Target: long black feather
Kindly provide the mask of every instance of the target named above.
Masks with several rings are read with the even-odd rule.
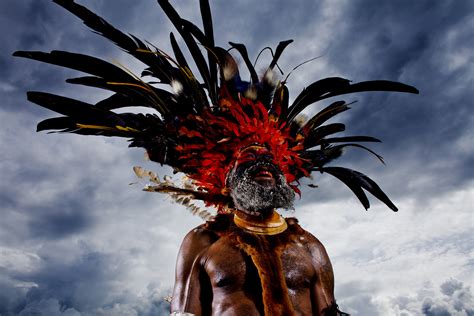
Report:
[[[350,81],[346,79],[337,77],[331,77],[316,81],[311,84],[307,87],[298,95],[289,109],[288,120],[292,120],[298,114],[307,106],[316,101],[312,101],[325,94],[331,91],[345,87],[349,85]]]
[[[347,185],[356,195],[364,206],[367,205],[366,210],[369,205],[363,203],[368,203],[357,194],[360,193],[360,188],[365,189],[395,212],[399,210],[375,182],[365,175],[357,171],[350,169],[339,167],[324,167],[316,169],[316,170],[327,173],[337,178]]]
[[[345,130],[345,125],[341,123],[334,123],[322,126],[310,131],[307,135],[304,141],[304,147],[306,148],[310,148],[319,145],[324,137],[335,133],[341,132]]]
[[[41,106],[63,115],[70,119],[69,124],[66,119],[47,120],[40,123],[37,128],[40,130],[53,129],[64,129],[61,131],[89,135],[98,135],[128,137],[138,136],[141,132],[141,130],[149,127],[149,120],[142,114],[137,114],[127,113],[119,114],[106,110],[97,108],[91,104],[68,98],[48,93],[31,91],[27,93],[28,100]],[[81,125],[85,125],[84,129]]]
[[[185,28],[183,22],[183,20],[171,5],[168,0],[158,0],[159,4],[163,10],[175,27],[180,34],[189,50],[196,65],[204,81],[204,83],[208,90],[211,101],[217,103],[217,95],[214,94],[212,87],[213,85],[211,81],[209,70],[203,55],[200,50],[189,29],[189,27]],[[208,102],[207,103],[207,99],[202,91],[194,91],[200,95],[201,106],[206,106]]]
[[[112,89],[111,84],[102,85],[101,88],[106,88],[113,91],[124,89],[140,94],[145,98],[151,100],[155,104],[155,108],[161,112],[164,116],[171,112],[170,104],[167,97],[165,100],[160,99],[160,95],[167,96],[163,91],[163,93],[152,87],[140,81],[122,69],[112,64],[98,58],[82,54],[59,51],[53,51],[49,53],[41,52],[16,51],[13,56],[28,58],[56,65],[81,71],[87,73],[103,78],[103,82],[114,82],[117,86]],[[95,85],[92,84],[93,80],[90,76],[89,79],[82,79],[83,85],[87,80],[90,85],[99,87],[98,82],[101,79],[95,79]],[[127,84],[132,84],[140,86],[149,90],[147,93],[143,89],[136,86],[127,86]],[[74,79],[69,81],[74,83]]]
[[[114,93],[113,95],[98,102],[94,105],[95,107],[106,110],[110,110],[127,107],[143,106],[147,106],[139,102],[137,102],[136,98],[131,97],[127,95],[125,95],[121,93]]]
[[[172,108],[174,113],[177,113],[176,108],[170,106],[175,103],[172,94],[165,90],[159,89],[149,85],[144,86],[139,81],[130,84],[109,82],[101,78],[92,76],[86,76],[77,78],[67,79],[66,82],[74,84],[79,84],[108,90],[126,95],[129,99],[135,102],[130,106],[140,106],[153,108],[163,115],[169,115]]]
[[[351,108],[343,101],[336,101],[325,108],[312,117],[302,128],[303,131],[309,131],[314,129],[336,115]]]
[[[337,77],[332,77],[320,80],[313,83],[303,90],[296,98],[289,110],[288,119],[291,120],[309,105],[316,102],[327,98],[349,93],[371,91],[389,91],[411,93],[420,93],[417,89],[411,86],[402,83],[382,80],[361,82],[351,85],[349,80]]]
[[[64,117],[57,117],[43,120],[37,124],[37,129],[36,131],[38,132],[46,130],[59,130],[70,129],[76,127],[76,121],[70,117],[66,117],[62,116]]]
[[[346,143],[348,144],[344,144],[331,147],[332,148],[342,149],[346,147],[355,147],[363,149],[369,152],[377,158],[381,163],[385,164],[383,157],[378,154],[369,148],[365,146],[359,144],[353,143]]]
[[[370,203],[366,195],[360,185],[347,176],[336,172],[332,173],[330,172],[332,171],[325,171],[328,173],[332,175],[342,182],[353,192],[364,207],[367,211],[370,207]]]
[[[339,158],[343,153],[342,148],[337,148],[332,147],[322,150],[307,150],[302,153],[302,158],[311,162],[311,166],[314,168],[322,167],[333,160]]]
[[[32,91],[28,91],[27,96],[28,100],[41,106],[63,115],[75,118],[81,120],[86,120],[88,124],[102,124],[104,119],[110,120],[108,124],[121,125],[125,124],[116,114],[110,111],[96,108],[91,104],[65,97],[49,93]]]
[[[275,53],[271,62],[268,68],[271,69],[273,69],[277,63],[282,54],[284,50],[289,44],[293,42],[293,41],[291,38],[290,40],[282,41],[279,43],[275,51]]]
[[[189,69],[190,69],[188,64],[175,38],[173,33],[170,33],[170,41],[176,60],[180,67],[185,67]]]
[[[212,17],[211,11],[208,0],[200,0],[200,8],[202,19],[204,31],[207,40],[206,44],[208,51],[208,62],[210,75],[211,79],[212,87],[215,91],[215,95],[217,95],[218,88],[217,67],[216,63],[215,58],[212,53],[213,52],[208,49],[212,49],[215,45]]]
[[[114,27],[101,17],[97,15],[85,7],[76,3],[71,0],[52,0],[82,20],[86,26],[90,28],[96,33],[110,40],[122,49],[135,57],[144,63],[149,66],[154,76],[158,78],[165,83],[169,83],[170,81],[173,67],[167,59],[159,54],[155,54],[150,51],[149,47],[136,37],[132,35],[127,35],[120,31]]]
[[[249,58],[247,50],[244,44],[238,43],[229,42],[229,44],[239,52],[245,63],[248,69],[251,76],[251,82],[254,84],[259,83],[258,76],[252,63]]]
[[[329,144],[333,143],[350,142],[380,142],[382,141],[378,139],[373,137],[367,136],[348,136],[346,137],[341,137],[325,138],[320,142],[322,143]]]
[[[117,81],[129,81],[131,76],[126,72],[120,68],[112,64],[98,58],[82,54],[74,53],[63,51],[54,50],[49,53],[36,51],[18,51],[13,54],[13,56],[27,58],[44,62],[80,71],[104,78],[112,78]]]
[[[82,54],[73,53],[62,51],[53,51],[49,53],[41,52],[36,52],[16,51],[14,56],[32,59],[64,67],[73,69],[97,76],[99,78],[87,77],[80,79],[71,79],[67,82],[85,84],[91,86],[103,88],[114,91],[121,91],[125,90],[130,91],[134,94],[140,94],[144,98],[149,100],[159,112],[165,115],[171,112],[169,93],[168,94],[162,90],[157,89],[143,82],[138,80],[127,72],[112,64],[98,58]]]

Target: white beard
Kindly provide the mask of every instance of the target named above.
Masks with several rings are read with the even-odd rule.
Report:
[[[229,181],[230,193],[236,208],[241,211],[255,215],[259,214],[265,210],[277,208],[292,209],[295,196],[293,189],[288,184],[283,174],[278,174],[275,186],[261,184],[253,180],[253,179],[249,174],[249,167],[242,172],[230,174]]]

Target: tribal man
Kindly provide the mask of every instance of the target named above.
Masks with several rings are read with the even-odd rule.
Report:
[[[36,129],[91,135],[126,137],[131,140],[130,146],[145,148],[150,160],[167,165],[187,176],[188,181],[178,186],[148,174],[154,184],[144,190],[165,193],[209,220],[185,236],[179,255],[171,311],[174,315],[340,315],[334,296],[334,281],[332,267],[323,245],[312,235],[301,228],[296,219],[282,217],[274,209],[291,209],[295,195],[301,193],[299,179],[310,176],[313,171],[334,176],[350,188],[366,209],[370,206],[364,189],[396,212],[396,207],[374,181],[358,171],[325,165],[341,156],[345,147],[357,147],[379,156],[359,142],[380,142],[376,138],[365,136],[332,136],[346,129],[343,123],[324,124],[327,120],[349,109],[349,105],[340,99],[330,103],[309,119],[303,120],[298,117],[302,111],[320,101],[345,94],[364,91],[388,91],[419,93],[414,87],[396,82],[380,80],[355,83],[340,77],[325,78],[309,84],[290,104],[286,79],[279,79],[275,69],[282,52],[292,41],[281,41],[274,50],[265,47],[272,55],[264,74],[258,75],[243,44],[231,43],[228,50],[215,45],[211,15],[208,0],[200,0],[203,29],[180,17],[167,0],[157,1],[176,28],[188,50],[199,76],[195,76],[173,34],[170,39],[174,57],[134,36],[123,33],[89,10],[71,0],[52,0],[79,18],[95,32],[109,39],[123,50],[148,66],[141,75],[153,78],[148,83],[126,70],[96,57],[63,51],[42,52],[18,51],[14,55],[78,70],[90,75],[67,80],[67,82],[109,90],[112,95],[93,104],[45,92],[28,92],[28,100],[63,115],[41,121]],[[238,65],[229,50],[235,50],[248,68],[250,81],[241,80]],[[114,110],[127,107],[149,107],[155,114],[120,113]],[[208,207],[216,207],[217,215],[211,218],[192,203],[199,199]]]
[[[240,154],[242,161],[236,164],[228,175],[228,184],[235,207],[232,214],[218,216],[213,220],[191,231],[185,238],[181,248],[177,264],[176,280],[172,304],[172,311],[186,312],[198,315],[308,315],[338,315],[333,292],[334,284],[332,267],[323,245],[312,235],[301,228],[293,218],[285,219],[275,212],[275,208],[291,208],[294,197],[294,193],[282,173],[272,161],[272,153],[263,145],[253,145],[243,149]]]

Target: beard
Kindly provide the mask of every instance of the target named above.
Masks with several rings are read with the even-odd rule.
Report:
[[[295,194],[292,188],[288,184],[285,177],[273,164],[257,162],[243,168],[238,168],[230,174],[228,181],[231,196],[235,206],[239,210],[252,215],[258,215],[276,208],[292,209],[293,205]],[[273,185],[259,183],[253,179],[252,174],[255,170],[262,166],[264,163],[267,168],[273,169],[272,173],[275,179],[275,184]]]

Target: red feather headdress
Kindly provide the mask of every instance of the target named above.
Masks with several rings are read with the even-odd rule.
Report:
[[[74,69],[90,75],[66,80],[70,83],[102,88],[114,92],[111,96],[93,104],[43,92],[28,92],[28,100],[63,115],[39,122],[37,131],[50,130],[88,135],[117,136],[131,139],[131,146],[145,148],[151,160],[171,166],[175,171],[185,173],[193,184],[182,188],[157,181],[158,185],[149,190],[169,193],[175,196],[188,196],[183,201],[188,202],[190,198],[199,199],[222,210],[232,202],[226,184],[226,177],[232,167],[241,157],[242,149],[256,144],[272,151],[274,163],[280,168],[289,184],[298,192],[298,179],[310,175],[312,171],[331,174],[349,186],[367,210],[369,202],[363,190],[368,191],[393,210],[398,210],[375,182],[359,172],[345,168],[324,166],[330,161],[341,156],[343,147],[354,146],[373,152],[359,142],[379,142],[374,137],[362,136],[331,137],[346,128],[340,123],[324,124],[327,120],[350,108],[344,101],[335,101],[305,122],[295,119],[305,108],[321,100],[345,94],[364,91],[390,91],[418,93],[417,88],[396,82],[379,80],[352,84],[349,80],[335,77],[322,79],[309,85],[289,105],[289,93],[284,81],[274,81],[273,71],[283,51],[292,40],[280,42],[272,54],[272,59],[264,75],[259,77],[251,63],[244,45],[230,42],[231,48],[239,52],[250,73],[250,82],[241,80],[236,62],[228,51],[215,45],[209,3],[204,0],[200,2],[204,30],[179,16],[167,0],[158,1],[183,39],[199,72],[202,82],[192,72],[173,34],[169,35],[175,58],[133,36],[122,33],[96,14],[71,0],[53,0],[79,18],[89,27],[147,65],[141,76],[149,76],[173,87],[174,93],[146,82],[123,69],[98,58],[76,53],[53,51],[49,53],[17,51],[14,55]],[[118,108],[144,106],[157,110],[155,114],[115,113]],[[199,45],[206,50],[207,59]]]

